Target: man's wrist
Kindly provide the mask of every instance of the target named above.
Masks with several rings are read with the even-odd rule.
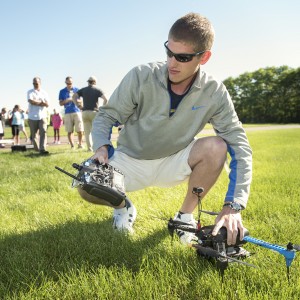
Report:
[[[103,145],[98,148],[97,149],[95,152],[102,151],[104,148],[104,150],[108,150],[109,145],[107,144],[105,145]]]
[[[234,201],[228,202],[228,201],[224,203],[223,206],[224,207],[228,207],[237,212],[239,212],[243,210],[245,208],[239,203]]]

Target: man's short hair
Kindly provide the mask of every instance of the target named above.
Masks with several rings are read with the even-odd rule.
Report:
[[[86,81],[90,84],[94,84],[92,85],[96,84],[97,80],[98,79],[94,76],[90,76],[88,80]]]
[[[35,77],[34,76],[33,81],[37,81],[41,82],[41,78],[39,77]]]
[[[170,29],[168,38],[180,42],[184,42],[190,44],[194,47],[194,51],[198,52],[206,50],[211,50],[214,40],[214,28],[210,22],[207,18],[196,13],[189,13],[176,21]]]

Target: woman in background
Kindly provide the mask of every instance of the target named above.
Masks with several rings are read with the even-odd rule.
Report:
[[[14,145],[19,145],[20,143],[20,139],[19,135],[20,129],[22,122],[22,116],[20,111],[20,107],[19,105],[15,105],[12,112],[11,116],[12,120],[11,126],[12,128],[12,132],[14,143]]]
[[[59,144],[60,144],[60,127],[62,126],[63,122],[63,120],[60,114],[56,112],[55,108],[54,110],[54,114],[52,116],[52,123],[54,130],[54,142],[52,143]]]

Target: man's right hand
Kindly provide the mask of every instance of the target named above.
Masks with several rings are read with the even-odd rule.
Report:
[[[104,163],[107,164],[108,162],[108,146],[106,145],[103,146],[97,149],[95,153],[91,158],[94,159],[98,160],[100,163]]]

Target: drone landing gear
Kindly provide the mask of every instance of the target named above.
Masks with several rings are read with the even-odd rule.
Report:
[[[229,247],[227,250],[227,256],[238,259],[244,259],[251,256],[251,253],[244,248],[243,247],[235,246],[233,247]],[[231,261],[229,262],[233,262],[235,261]]]
[[[241,260],[250,256],[252,254],[243,248],[238,246],[226,247],[226,244],[221,242],[214,244],[213,248],[202,246],[199,244],[194,244],[193,247],[196,248],[196,251],[199,256],[206,259],[212,263],[215,264],[223,280],[224,274],[226,269],[228,268],[229,264],[235,262],[245,264],[250,266],[254,266],[249,264],[242,261]]]

